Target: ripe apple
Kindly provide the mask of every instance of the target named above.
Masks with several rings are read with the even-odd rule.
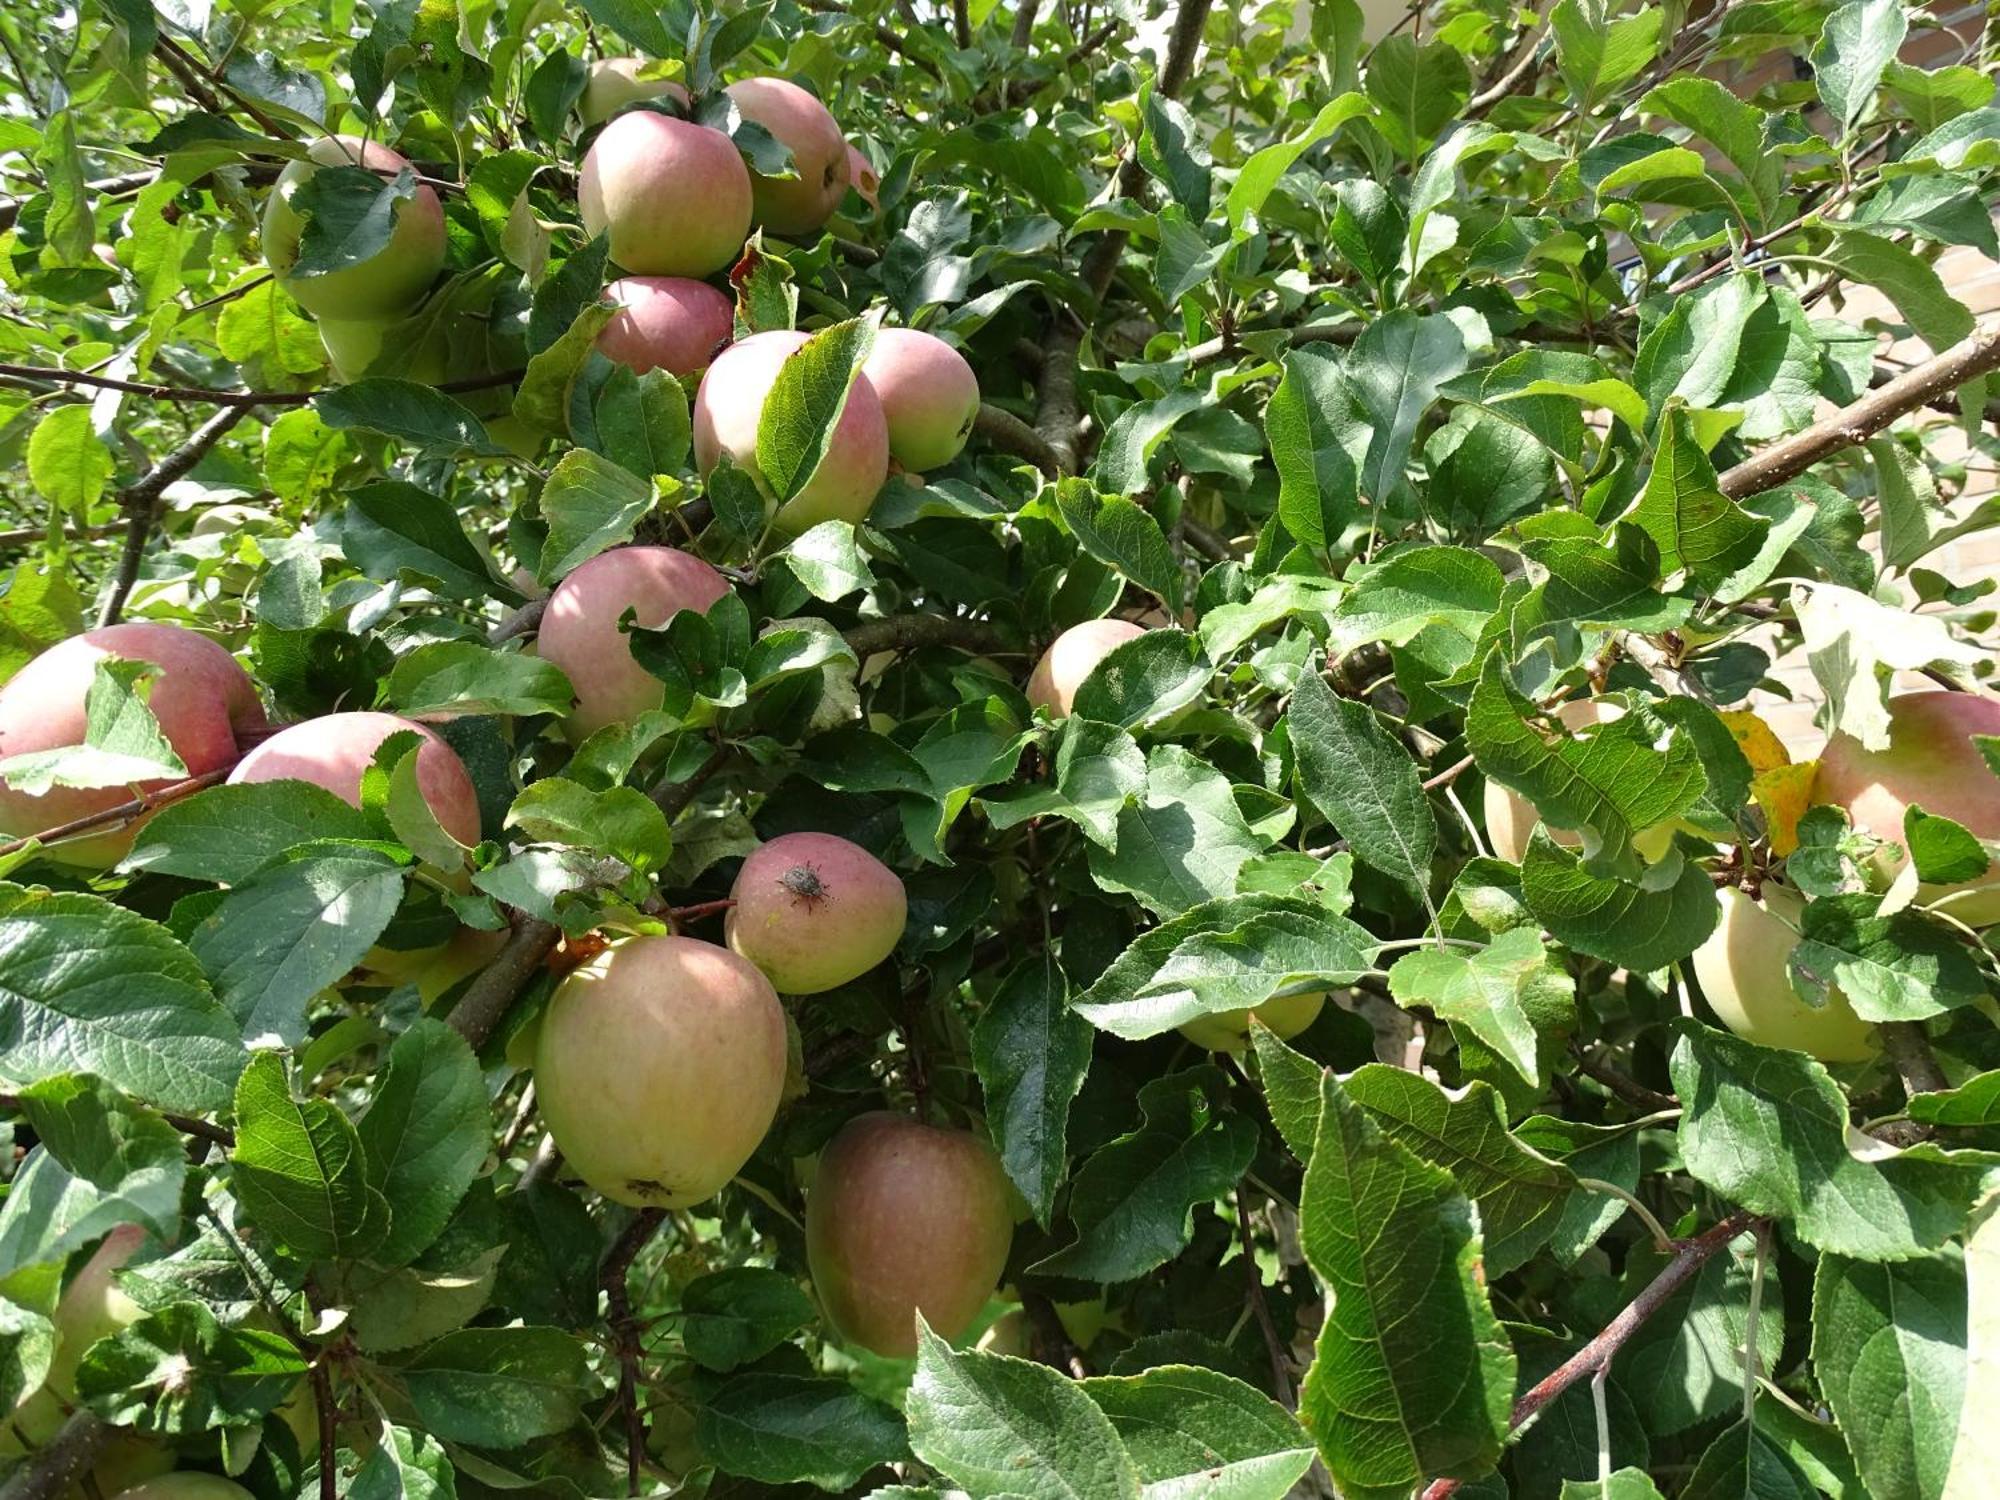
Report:
[[[1786,963],[1798,940],[1803,897],[1789,888],[1769,882],[1762,887],[1761,902],[1734,886],[1720,890],[1721,916],[1717,928],[1692,957],[1692,967],[1704,998],[1720,1020],[1737,1035],[1760,1045],[1804,1051],[1826,1063],[1858,1062],[1872,1059],[1880,1051],[1872,1024],[1860,1019],[1837,989],[1830,990],[1825,1005],[1815,1008],[1801,998],[1792,983]]]
[[[767,1133],[781,1099],[788,1062],[784,1012],[769,981],[751,963],[717,945],[682,937],[631,937],[613,943],[561,981],[542,1020],[533,1074],[541,1116],[569,1164],[601,1195],[634,1206],[684,1207],[703,1202],[733,1178]]]
[[[145,1481],[114,1496],[112,1500],[257,1500],[252,1492],[241,1485],[217,1475],[193,1471],[178,1471]]]
[[[620,308],[599,334],[598,351],[640,374],[659,368],[681,377],[706,368],[733,336],[734,308],[730,298],[707,283],[686,278],[637,276],[616,280],[605,288],[605,297]]]
[[[293,275],[305,221],[291,206],[292,196],[323,166],[358,166],[393,175],[411,164],[391,148],[342,135],[315,140],[305,159],[289,163],[280,174],[265,206],[262,231],[265,259],[277,280],[300,305],[318,317],[336,320],[386,319],[406,311],[419,300],[443,268],[446,252],[445,217],[435,191],[419,184],[413,198],[396,204],[390,240],[380,251],[360,263],[318,276]]]
[[[944,466],[958,456],[972,430],[981,403],[977,376],[958,350],[933,335],[904,327],[880,329],[861,371],[874,388],[886,419],[891,456],[905,469],[921,472]]]
[[[1080,623],[1062,632],[1045,652],[1031,674],[1025,692],[1031,704],[1047,709],[1053,717],[1066,717],[1071,713],[1078,688],[1110,651],[1146,633],[1144,627],[1122,619],[1102,618]]]
[[[692,412],[693,448],[700,471],[706,478],[725,453],[737,467],[748,470],[770,494],[757,468],[757,437],[764,404],[784,362],[807,342],[809,335],[800,331],[772,330],[738,341],[716,358],[701,381]],[[888,431],[879,399],[866,376],[857,374],[823,460],[801,490],[779,508],[774,525],[786,535],[796,535],[827,519],[843,519],[858,524],[867,514],[887,477]]]
[[[578,202],[585,231],[592,236],[609,231],[611,258],[628,273],[701,278],[733,263],[749,230],[751,214],[751,179],[734,144],[722,132],[650,111],[634,111],[612,120],[595,139],[580,170]]]
[[[816,233],[837,210],[849,182],[848,145],[832,115],[814,94],[782,78],[760,77],[735,82],[725,90],[746,120],[761,126],[791,151],[795,178],[769,178],[752,172],[755,220],[766,229],[779,235],[796,236]]]
[[[629,720],[662,704],[665,685],[633,659],[626,636],[618,628],[628,608],[639,626],[656,629],[682,608],[705,612],[730,589],[727,580],[706,562],[677,549],[658,546],[627,546],[601,553],[569,573],[551,594],[539,629],[538,654],[565,671],[576,694],[576,705],[564,728],[577,741],[611,723]]]
[[[1519,864],[1541,816],[1523,797],[1489,779],[1484,790],[1484,812],[1487,836],[1495,858]],[[1626,709],[1614,700],[1594,699],[1568,699],[1551,712],[1570,731],[1612,723],[1625,716]],[[1676,825],[1672,820],[1638,832],[1632,845],[1647,862],[1658,861],[1670,845]],[[1581,847],[1583,840],[1580,830],[1549,828],[1549,832],[1555,843],[1568,848]]]
[[[577,105],[579,117],[585,127],[600,124],[626,105],[656,98],[668,98],[684,108],[689,104],[688,91],[679,82],[663,77],[641,77],[641,70],[651,65],[645,59],[634,57],[602,59],[592,65]]]
[[[254,684],[225,648],[207,638],[175,625],[134,622],[87,631],[45,650],[0,687],[0,758],[84,743],[87,696],[98,662],[105,659],[149,661],[162,668],[151,681],[150,709],[192,777],[227,768],[237,758],[239,734],[262,727],[266,719]],[[27,835],[128,802],[135,793],[131,787],[85,788],[54,787],[34,797],[0,785],[0,831],[12,836]],[[103,870],[128,853],[140,821],[53,847],[46,857],[77,868]],[[140,790],[156,790],[171,779],[146,783]]]
[[[849,183],[873,211],[879,212],[880,175],[868,157],[856,146],[850,142],[846,147],[848,165]]]
[[[1855,828],[1896,847],[1883,850],[1879,868],[1884,880],[1892,879],[1904,861],[1905,813],[1911,805],[1958,822],[1980,839],[2000,839],[2000,783],[1971,738],[1975,735],[2000,735],[2000,701],[1970,693],[1925,690],[1889,699],[1890,743],[1883,751],[1868,751],[1847,733],[1835,733],[1822,753],[1811,793],[1814,804],[1843,807]],[[1918,900],[1932,902],[1952,891],[1978,892],[1954,898],[1943,908],[1959,920],[1978,927],[2000,922],[2000,869],[1992,869],[1977,880],[1953,887],[1920,886]]]
[[[231,785],[294,779],[314,783],[358,807],[362,779],[380,745],[396,732],[413,731],[421,737],[417,767],[418,784],[439,824],[455,839],[468,846],[480,842],[481,829],[477,795],[470,776],[456,752],[428,727],[392,714],[363,711],[330,714],[290,726],[262,743],[242,759],[228,779]]]
[[[806,1233],[810,1271],[827,1317],[844,1338],[885,1356],[910,1356],[917,1344],[914,1314],[920,1310],[936,1333],[949,1340],[961,1336],[991,1296],[1005,1267],[1014,1228],[1006,1178],[990,1146],[969,1132],[938,1128],[892,1112],[861,1114],[843,1127],[823,1151],[807,1204]]]
[[[781,993],[803,995],[833,990],[873,968],[891,954],[905,931],[908,899],[900,878],[870,853],[840,836],[802,831],[781,836],[760,846],[745,858],[730,892],[735,904],[724,919],[727,946],[762,970]]]
[[[1280,1039],[1288,1039],[1307,1029],[1320,1014],[1327,997],[1322,990],[1272,999],[1252,1009],[1235,1009],[1203,1015],[1177,1028],[1183,1036],[1208,1051],[1240,1053],[1250,1045],[1250,1020],[1253,1016]]]

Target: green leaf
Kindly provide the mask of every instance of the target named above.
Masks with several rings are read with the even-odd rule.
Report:
[[[1336,696],[1316,670],[1308,670],[1298,679],[1287,717],[1301,791],[1329,820],[1359,860],[1392,877],[1421,896],[1428,892],[1431,860],[1436,850],[1436,824],[1414,760],[1405,747],[1387,730],[1366,703]]]
[[[1644,6],[1634,15],[1612,19],[1601,0],[1560,0],[1549,16],[1560,66],[1569,89],[1587,105],[1593,105],[1620,84],[1637,75],[1654,57],[1666,12],[1656,7]]]
[[[59,511],[79,517],[102,498],[114,469],[113,454],[97,433],[92,406],[86,404],[56,407],[37,421],[27,443],[27,475],[34,488]]]
[[[568,328],[557,339],[531,356],[514,395],[511,411],[516,419],[543,433],[567,432],[573,394],[596,350],[598,336],[618,311],[607,302],[597,301],[583,305]]]
[[[689,1356],[706,1369],[726,1373],[759,1359],[782,1345],[790,1335],[813,1322],[817,1314],[812,1301],[792,1277],[775,1270],[749,1266],[735,1266],[701,1275],[689,1283],[681,1295],[681,1335]]]
[[[285,205],[303,220],[296,259],[286,275],[307,280],[357,266],[381,254],[389,245],[401,204],[413,202],[418,192],[414,173],[406,167],[391,180],[358,165],[317,166],[289,192]]]
[[[1420,44],[1407,34],[1390,35],[1376,45],[1369,60],[1364,86],[1368,96],[1380,109],[1376,124],[1401,155],[1413,160],[1459,115],[1471,91],[1471,81],[1463,53],[1442,40]]]
[[[1830,986],[1839,988],[1862,1019],[1874,1021],[1919,1021],[1984,998],[1986,989],[1978,968],[1951,931],[1919,913],[1908,909],[1878,916],[1879,899],[1866,895],[1824,897],[1804,907],[1800,940],[1788,959],[1794,985],[1809,1003],[1820,1003]]]
[[[1723,1253],[1711,1256],[1635,1336],[1620,1360],[1620,1381],[1639,1409],[1647,1430],[1655,1434],[1674,1434],[1741,1409],[1751,1286],[1756,1275],[1757,1239],[1753,1232],[1738,1236]],[[1761,1370],[1771,1371],[1782,1357],[1785,1334],[1785,1305],[1776,1264],[1766,1264],[1756,1333]],[[1625,1288],[1634,1296],[1666,1266],[1669,1256],[1647,1245],[1631,1251],[1625,1270]]]
[[[1821,1255],[1816,1269],[1812,1314],[1812,1363],[1818,1385],[1844,1434],[1872,1500],[1935,1500],[1944,1493],[1967,1383],[1967,1280],[1962,1259],[1954,1252],[1888,1264],[1871,1264],[1834,1255]]]
[[[1360,455],[1365,453],[1369,434],[1348,391],[1338,359],[1312,346],[1288,352],[1283,361],[1283,375],[1265,410],[1265,432],[1279,481],[1278,513],[1287,531],[1306,547],[1324,551],[1337,542],[1359,510]]]
[[[685,463],[692,443],[688,398],[679,380],[665,370],[653,370],[640,377],[623,365],[614,366],[596,397],[592,413],[596,435],[592,446],[614,464],[641,478],[677,474]]]
[[[877,321],[866,316],[833,325],[815,334],[782,364],[763,405],[756,447],[758,471],[775,499],[781,504],[795,497],[812,478],[829,449],[853,383],[873,344]]]
[[[1901,0],[1848,0],[1829,14],[1810,58],[1819,95],[1844,135],[1854,129],[1872,104],[1885,67],[1894,60],[1906,36],[1908,23]],[[1887,1500],[1878,1492],[1875,1500]]]
[[[1311,1465],[1314,1454],[1310,1439],[1289,1412],[1253,1387],[1213,1369],[1172,1364],[1157,1366],[1137,1375],[1095,1377],[1079,1382],[1081,1389],[1101,1408],[1123,1440],[1148,1495],[1206,1497],[1210,1500],[1282,1500]]]
[[[1476,1215],[1448,1172],[1425,1163],[1373,1122],[1329,1071],[1321,1075],[1319,1120],[1300,1207],[1300,1236],[1307,1260],[1329,1289],[1332,1302],[1300,1394],[1300,1414],[1337,1486],[1352,1500],[1398,1500],[1431,1476],[1478,1478],[1497,1463],[1508,1427],[1516,1365],[1505,1334],[1490,1306],[1479,1267],[1482,1246]]]
[[[756,1373],[738,1377],[719,1388],[700,1409],[695,1433],[705,1455],[723,1471],[770,1484],[809,1483],[828,1490],[847,1490],[872,1468],[904,1459],[908,1452],[903,1424],[896,1410],[868,1396],[847,1381],[816,1376]]]
[[[340,853],[314,854],[268,868],[247,883],[229,890],[190,935],[189,946],[215,983],[217,994],[252,1042],[275,1041],[294,1047],[306,1038],[308,1001],[359,964],[395,914],[404,893],[405,870],[387,855],[371,849],[354,848]]]
[[[40,891],[0,883],[0,1080],[17,1087],[63,1073],[87,1071],[136,1098],[165,1109],[201,1114],[227,1107],[245,1060],[239,1029],[213,993],[198,961],[166,929],[94,895]]]
[[[369,1167],[355,1127],[333,1103],[296,1094],[285,1061],[275,1052],[256,1053],[238,1083],[235,1102],[236,1140],[231,1156],[233,1189],[246,1211],[287,1250],[311,1258],[358,1258],[374,1250],[389,1226],[389,1204],[369,1179]]]
[[[567,451],[550,472],[540,497],[540,510],[550,529],[536,572],[541,583],[553,583],[605,549],[631,540],[635,526],[654,506],[653,485],[598,454],[579,448]]]
[[[817,524],[793,540],[778,557],[809,596],[826,603],[834,603],[858,591],[874,587],[876,579],[866,557],[859,547],[856,528],[850,521],[831,519]]]
[[[1683,1022],[1670,1064],[1675,1092],[1686,1108],[1677,1130],[1685,1169],[1732,1204],[1787,1220],[1802,1241],[1822,1251],[1873,1261],[1909,1258],[1941,1246],[1961,1227],[1987,1170],[1978,1160],[1960,1162],[1931,1145],[1872,1153],[1864,1160],[1849,1150],[1846,1097],[1819,1063],[1797,1051],[1764,1048],[1712,1029]],[[1768,1149],[1765,1142],[1783,1140],[1784,1151]]]
[[[1868,230],[1843,226],[1837,231],[1832,245],[1823,253],[1837,271],[1852,279],[1872,285],[1884,294],[1933,351],[1941,352],[1973,332],[1974,320],[1970,311],[1952,294],[1931,264],[1904,246]]]
[[[1367,112],[1368,102],[1363,95],[1347,91],[1325,105],[1308,125],[1291,137],[1256,151],[1244,162],[1226,198],[1225,213],[1232,233],[1244,229],[1248,220],[1260,212],[1269,195],[1301,155],[1334,132],[1347,121]]]
[[[1066,981],[1047,954],[1020,964],[1002,981],[971,1031],[972,1058],[980,1080],[988,1126],[1008,1175],[1041,1225],[1048,1226],[1057,1191],[1067,1175],[1067,1127],[1072,1102],[1081,1088],[1090,1063],[1092,1037],[1091,1024],[1068,1008]]]
[[[1641,882],[1593,876],[1577,853],[1557,845],[1542,827],[1533,834],[1521,868],[1526,905],[1558,941],[1578,951],[1643,973],[1687,957],[1706,940],[1719,921],[1719,904],[1705,869],[1674,856],[1651,869]]]
[[[1072,713],[1063,723],[1055,748],[1052,781],[1007,788],[1000,793],[978,799],[990,825],[1001,832],[1033,818],[1048,816],[1063,818],[1075,823],[1098,847],[1115,850],[1118,816],[1146,783],[1146,761],[1136,741],[1123,729]]]
[[[1132,501],[1121,496],[1099,494],[1084,480],[1060,480],[1054,493],[1061,516],[1084,552],[1109,566],[1161,600],[1173,614],[1180,610],[1182,580],[1179,565],[1157,519]]]
[[[366,840],[378,832],[369,817],[337,795],[309,782],[289,780],[216,786],[169,804],[142,825],[125,867],[231,885],[241,885],[294,846],[310,843]]]
[[[1192,223],[1199,224],[1207,218],[1210,209],[1212,159],[1202,133],[1187,108],[1149,82],[1140,88],[1138,104],[1143,127],[1137,146],[1137,158],[1149,173],[1164,186]]]
[[[485,1159],[490,1123],[484,1084],[474,1054],[457,1032],[442,1022],[425,1016],[414,1022],[390,1048],[375,1083],[371,1105],[355,1129],[368,1162],[369,1180],[385,1194],[393,1216],[389,1231],[373,1256],[384,1265],[403,1264],[424,1250],[443,1229]]]
[[[1202,391],[1183,387],[1158,400],[1135,402],[1122,411],[1106,432],[1091,469],[1097,492],[1093,497],[1091,485],[1080,481],[1062,481],[1056,491],[1067,521],[1072,504],[1087,513],[1094,505],[1110,510],[1109,497],[1129,497],[1149,487],[1148,463],[1181,419],[1208,407],[1208,399]],[[1171,218],[1163,218],[1160,268],[1165,279],[1170,255],[1182,242],[1177,236],[1190,237],[1193,283],[1205,277],[1219,251],[1210,251],[1195,231]],[[1132,524],[1121,509],[1118,521],[1100,523],[1117,530]],[[1169,282],[1166,292],[1185,292],[1186,286],[1176,288]],[[1082,539],[1083,531],[1072,521],[1071,527]],[[1140,511],[1147,522],[1152,518]]]
[[[572,1425],[597,1389],[583,1345],[569,1335],[552,1328],[518,1327],[462,1329],[432,1342],[397,1371],[422,1430],[445,1442],[506,1449],[559,1433]]]
[[[1928,1123],[1957,1126],[1976,1126],[2000,1124],[2000,1069],[1974,1075],[1954,1089],[1914,1094],[1909,1100],[1907,1108],[1911,1118]]]
[[[1927,814],[1920,806],[1913,804],[1906,809],[1904,821],[1905,844],[1921,881],[1949,884],[1971,881],[1986,874],[1992,862],[1984,846],[1964,827],[1949,818]]]
[[[1137,1095],[1145,1124],[1094,1153],[1077,1172],[1070,1194],[1069,1213],[1078,1231],[1074,1241],[1036,1263],[1034,1272],[1100,1282],[1128,1281],[1166,1263],[1185,1249],[1193,1233],[1192,1207],[1228,1192],[1248,1167],[1257,1145],[1257,1126],[1244,1115],[1220,1113],[1222,1074],[1210,1064],[1142,1084]]]
[[[1526,1084],[1539,1086],[1547,1061],[1538,1055],[1543,1043],[1534,1018],[1552,1008],[1574,1011],[1574,982],[1552,961],[1537,932],[1525,926],[1499,934],[1487,947],[1469,952],[1461,948],[1415,949],[1397,960],[1388,973],[1391,994],[1400,1006],[1424,1006],[1457,1029],[1462,1028],[1509,1064]]]
[[[460,714],[567,714],[573,701],[573,690],[565,674],[552,663],[514,651],[499,650],[470,640],[435,641],[399,658],[386,684],[387,700],[412,718],[444,711]]]
[[[21,1107],[43,1148],[80,1186],[87,1184],[98,1196],[91,1213],[114,1213],[120,1222],[142,1223],[165,1241],[178,1236],[180,1225],[180,1193],[189,1165],[184,1143],[175,1128],[102,1080],[86,1075],[63,1075],[38,1082],[20,1090]],[[22,1208],[35,1200],[23,1173],[0,1213],[0,1246],[10,1241],[9,1227],[19,1200]],[[0,1264],[14,1257],[0,1250]]]
[[[0,759],[0,777],[13,792],[38,797],[53,787],[119,787],[152,780],[186,778],[189,770],[163,733],[149,706],[150,693],[162,670],[150,660],[107,658],[97,660],[85,698],[85,741],[81,747],[62,747]]]
[[[324,425],[333,430],[361,429],[377,432],[433,452],[467,451],[476,454],[504,453],[489,436],[483,423],[464,404],[428,385],[399,378],[372,376],[315,395],[313,405]]]
[[[1424,316],[1400,308],[1368,324],[1354,344],[1343,367],[1344,383],[1357,408],[1373,429],[1359,473],[1359,492],[1376,507],[1394,505],[1410,492],[1407,470],[1417,430],[1444,383],[1466,372],[1470,359],[1459,326],[1446,315]]]
[[[517,604],[523,601],[517,591],[496,581],[484,553],[468,538],[453,507],[447,501],[410,483],[386,481],[364,486],[350,496],[340,522],[340,544],[345,557],[368,576],[389,583],[411,574],[440,588],[450,598],[481,601],[493,595]]]
[[[1818,1492],[1788,1455],[1749,1423],[1738,1423],[1709,1443],[1680,1494],[1680,1500],[1816,1500]]]
[[[1559,1500],[1662,1500],[1660,1493],[1644,1470],[1630,1467],[1615,1470],[1602,1480],[1564,1479]]]
[[[1352,587],[1335,608],[1330,633],[1330,649],[1343,652],[1368,642],[1381,641],[1394,645],[1406,644],[1428,627],[1439,624],[1469,638],[1477,638],[1501,602],[1503,578],[1493,561],[1471,548],[1441,547],[1407,547],[1351,578]]]
[[[455,1493],[454,1470],[449,1456],[432,1436],[384,1421],[380,1429],[380,1439],[355,1472],[346,1492],[347,1500],[448,1500]]]
[[[1154,629],[1116,646],[1097,663],[1075,692],[1071,715],[1120,729],[1131,729],[1163,720],[1199,701],[1215,670],[1203,655],[1198,638],[1174,629]]]
[[[672,851],[672,837],[665,815],[656,803],[635,788],[619,786],[597,791],[562,777],[546,777],[529,785],[516,797],[508,813],[507,826],[519,828],[536,840],[602,850],[641,873],[664,867]]]
[[[1233,893],[1236,870],[1264,846],[1252,831],[1237,804],[1228,779],[1179,745],[1160,745],[1149,755],[1146,791],[1126,806],[1119,816],[1115,854],[1093,845],[1089,855],[1091,874],[1104,889],[1131,893],[1158,916],[1174,915],[1205,900]]]
[[[917,1369],[906,1403],[910,1447],[917,1457],[975,1497],[1021,1496],[1023,1500],[1140,1500],[1141,1477],[1112,1423],[1080,1387],[1046,1366],[999,1355],[955,1351],[920,1321]]]
[[[1719,491],[1713,466],[1694,436],[1692,421],[1686,409],[1675,407],[1666,411],[1650,477],[1629,518],[1651,536],[1660,550],[1661,569],[1669,575],[1684,569],[1695,586],[1711,590],[1755,558],[1770,524],[1746,511]]]
[[[142,1317],[128,1328],[89,1346],[76,1373],[77,1398],[102,1418],[142,1434],[192,1438],[222,1429],[256,1424],[296,1388],[308,1370],[304,1356],[283,1335],[251,1327],[225,1328],[200,1304],[187,1300]]]

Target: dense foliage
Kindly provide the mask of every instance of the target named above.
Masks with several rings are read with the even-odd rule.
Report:
[[[6,1500],[809,1494],[1251,1500],[1289,1495],[1957,1500],[1991,1493],[2000,1452],[2000,963],[1988,939],[2000,821],[1991,580],[1944,576],[1940,549],[2000,521],[2000,506],[1952,504],[1994,462],[2000,347],[1936,269],[1954,247],[1998,256],[1993,44],[1900,0],[1437,0],[1410,13],[1314,4],[552,0],[91,0],[4,10],[0,325],[0,677],[0,1130],[0,1471]],[[675,360],[639,358],[632,273],[678,277]],[[1763,716],[1802,654],[1828,750],[1787,749]]]

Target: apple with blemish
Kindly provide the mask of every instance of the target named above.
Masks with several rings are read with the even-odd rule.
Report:
[[[650,111],[636,111],[619,116],[604,127],[586,154],[579,176],[578,205],[587,235],[608,234],[611,259],[630,274],[702,278],[734,262],[750,228],[752,202],[750,176],[734,144],[720,131]]]
[[[577,741],[612,723],[628,721],[663,704],[665,685],[632,656],[628,637],[619,624],[629,609],[639,627],[655,629],[684,608],[704,613],[729,591],[728,581],[706,562],[678,549],[656,546],[626,546],[601,553],[570,572],[551,593],[538,632],[538,654],[564,671],[575,693],[576,705],[563,727]]]
[[[857,146],[850,142],[846,146],[849,183],[873,212],[880,212],[879,196],[881,181],[879,174],[870,160]]]
[[[932,334],[905,328],[880,329],[862,369],[879,399],[887,426],[890,454],[905,470],[924,471],[942,467],[956,458],[973,430],[980,406],[980,391],[976,375],[959,350]]]
[[[568,1165],[602,1195],[627,1205],[680,1208],[706,1201],[734,1177],[767,1133],[781,1100],[788,1065],[785,1015],[770,982],[753,964],[724,948],[690,938],[646,936],[615,941],[561,981],[542,1019],[533,1062],[536,1097],[543,1119]]]
[[[725,919],[725,938],[730,948],[759,967],[782,993],[804,995],[822,993],[855,979],[889,957],[906,930],[907,896],[901,879],[872,854],[846,839],[822,833],[802,832],[779,836],[746,856],[730,892],[734,902]]]
[[[1114,649],[1147,633],[1143,626],[1112,617],[1085,621],[1062,632],[1047,649],[1032,672],[1026,687],[1027,700],[1058,718],[1066,717],[1072,712],[1077,691],[1090,674]]]

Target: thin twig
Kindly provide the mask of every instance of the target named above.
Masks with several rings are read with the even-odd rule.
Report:
[[[2000,367],[2000,322],[1976,332],[1948,350],[1923,363],[1795,435],[1774,443],[1719,476],[1719,489],[1733,499],[1765,492],[1803,473],[1829,455],[1863,443],[1901,417]]]
[[[1678,1101],[1637,1081],[1609,1064],[1601,1056],[1578,1049],[1573,1052],[1580,1071],[1602,1085],[1626,1104],[1649,1113],[1676,1108]]]
[[[625,1427],[627,1455],[627,1495],[636,1496],[641,1493],[640,1479],[645,1450],[646,1424],[637,1396],[640,1349],[637,1323],[631,1306],[628,1277],[634,1259],[657,1231],[667,1214],[663,1208],[650,1207],[640,1209],[607,1253],[601,1265],[600,1280],[607,1299],[607,1320],[620,1368],[619,1399]]]
[[[116,1430],[85,1408],[74,1411],[50,1441],[40,1447],[16,1470],[0,1490],[0,1500],[56,1500],[81,1483]]]
[[[911,50],[897,34],[884,25],[876,24],[871,28],[876,40],[889,51],[921,69],[940,83],[944,81],[941,69],[929,59]],[[803,7],[819,13],[844,16],[849,14],[849,7],[834,0],[799,0]]]
[[[0,363],[0,382],[77,385],[121,391],[167,402],[229,406],[299,406],[308,404],[328,392],[321,390],[290,392],[266,391],[233,391],[128,380],[61,368]],[[518,382],[524,372],[519,369],[440,383],[432,388],[442,393],[451,394],[489,389]]]
[[[247,405],[231,405],[220,410],[199,426],[182,445],[165,455],[148,473],[121,492],[117,499],[125,516],[126,535],[117,572],[100,610],[97,624],[101,628],[117,623],[137,579],[157,520],[163,491],[187,474],[215,444],[253,409]]]
[[[1256,1261],[1251,1224],[1240,1188],[1235,1199],[1239,1242],[1246,1269],[1250,1305],[1266,1346],[1274,1384],[1273,1393],[1281,1404],[1289,1409],[1294,1405],[1291,1380],[1284,1347],[1268,1304],[1260,1269]]]
[[[1423,781],[1422,786],[1425,791],[1430,791],[1448,787],[1475,763],[1472,755],[1467,755],[1444,770]]]
[[[530,600],[495,624],[487,634],[488,644],[499,644],[517,637],[537,632],[548,603],[547,597]]]
[[[234,763],[200,775],[170,784],[121,804],[59,824],[35,834],[27,835],[0,843],[0,857],[18,853],[34,842],[46,846],[86,833],[110,828],[140,817],[163,805],[226,781]]]

